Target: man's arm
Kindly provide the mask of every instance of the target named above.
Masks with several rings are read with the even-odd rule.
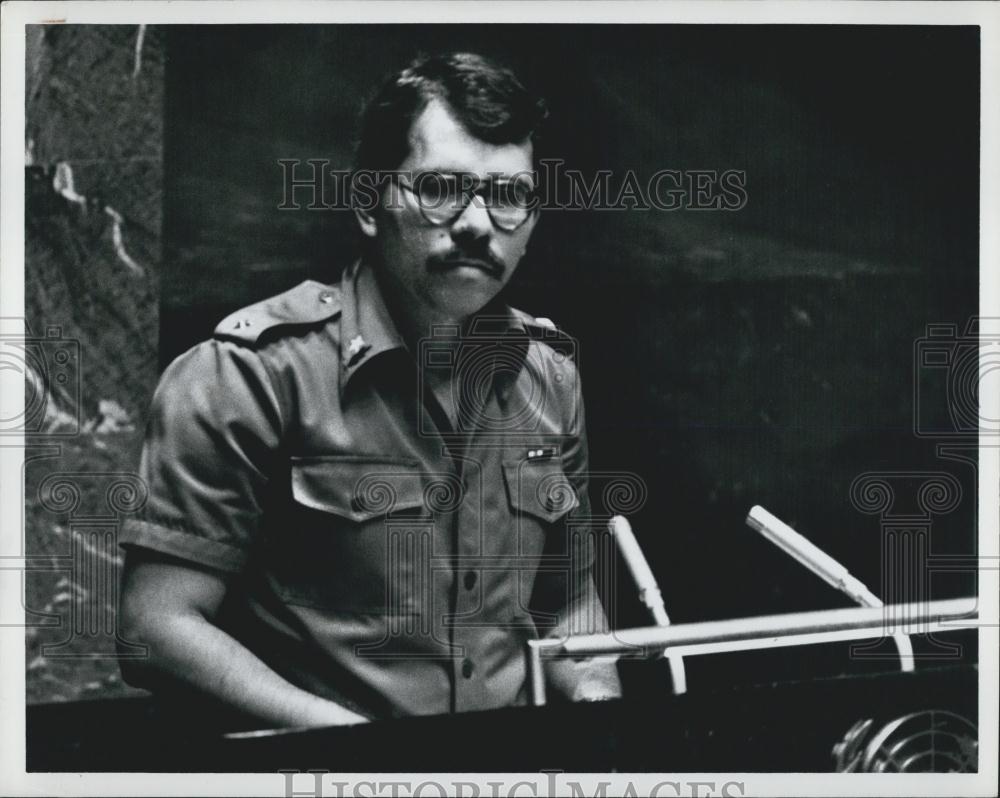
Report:
[[[586,701],[605,700],[622,697],[622,690],[615,662],[609,659],[588,658],[579,660],[569,659],[551,659],[546,662],[546,681],[553,690],[572,701]],[[558,621],[555,627],[547,637],[562,638],[572,634],[594,633],[607,631],[604,612],[591,577],[587,575],[588,586],[582,594],[557,613]]]
[[[210,695],[239,710],[276,726],[289,727],[364,723],[365,718],[335,703],[300,689],[281,677],[239,642],[214,623],[226,591],[226,581],[222,574],[139,550],[128,552],[123,577],[121,612],[122,634],[131,644],[138,643],[148,646],[149,659],[121,661],[128,681],[136,686],[151,687],[164,683],[180,682]]]
[[[364,718],[291,684],[215,623],[229,581],[245,569],[262,521],[264,493],[276,465],[282,434],[281,408],[265,366],[254,349],[210,339],[176,360],[165,372],[152,403],[140,470],[148,491],[148,501],[124,525],[119,541],[126,551],[120,618],[125,639],[149,646],[148,660],[122,660],[123,675],[132,683],[154,689],[187,685],[219,699],[225,704],[278,726],[351,723]]]
[[[609,631],[609,625],[593,579],[593,569],[596,547],[593,534],[583,530],[571,540],[567,534],[561,536],[570,550],[556,553],[568,555],[568,568],[564,578],[546,578],[544,587],[538,592],[541,608],[557,615],[557,623],[545,636],[556,638]],[[546,681],[554,691],[573,701],[600,700],[621,697],[622,689],[614,660],[589,658],[583,660],[551,659],[546,662]],[[582,393],[578,372],[572,371],[573,379],[565,381],[575,393],[566,405],[569,412],[566,429],[570,434],[562,451],[562,463],[565,474],[572,484],[580,503],[577,512],[583,517],[591,517],[589,490],[589,462]]]

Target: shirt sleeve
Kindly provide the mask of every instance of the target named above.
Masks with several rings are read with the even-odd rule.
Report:
[[[609,624],[594,582],[593,573],[598,536],[605,533],[601,525],[585,524],[573,535],[555,536],[569,541],[568,560],[566,574],[540,574],[541,588],[537,594],[544,609],[557,615],[559,621],[546,636],[551,637],[608,632]],[[545,661],[546,682],[559,694],[571,700],[606,699],[621,696],[621,686],[614,662],[595,658],[581,659],[556,658]],[[589,464],[582,392],[578,373],[574,369],[572,400],[568,403],[566,420],[568,435],[562,449],[563,470],[577,494],[579,505],[569,516],[581,519],[592,519],[589,491]]]
[[[562,469],[577,496],[579,504],[563,521],[571,525],[566,534],[554,537],[569,547],[547,553],[567,556],[568,569],[564,578],[555,580],[562,583],[554,590],[568,604],[584,598],[594,599],[592,573],[595,560],[596,536],[601,530],[594,525],[589,492],[590,482],[588,449],[583,399],[578,370],[574,368],[570,373],[569,388],[563,400],[566,436],[562,446]],[[598,599],[596,608],[600,615],[594,619],[598,627],[586,630],[574,630],[574,634],[605,631],[601,626],[604,616]]]
[[[149,493],[145,506],[124,525],[119,542],[124,547],[143,547],[227,572],[237,572],[243,567],[260,524],[263,496],[280,439],[281,415],[268,371],[255,350],[233,343],[209,339],[175,360],[164,373],[153,398],[139,470]]]

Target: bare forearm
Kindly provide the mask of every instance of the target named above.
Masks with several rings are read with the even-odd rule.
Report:
[[[226,704],[275,726],[287,727],[347,724],[366,721],[363,717],[333,702],[296,687],[274,671],[238,641],[197,612],[158,619],[156,627],[131,633],[149,647],[149,657],[138,670],[148,678],[185,683],[213,696]]]
[[[614,659],[589,658],[580,660],[568,659],[551,659],[546,664],[546,682],[557,692],[574,701],[602,700],[621,697],[622,690]],[[607,631],[607,623],[602,606],[592,583],[586,592],[558,613],[558,623],[548,636],[560,638],[573,634],[587,634]]]

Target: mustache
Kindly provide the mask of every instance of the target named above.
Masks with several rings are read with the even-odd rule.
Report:
[[[498,259],[487,249],[479,249],[474,251],[465,249],[453,249],[447,253],[429,257],[427,262],[429,268],[433,271],[444,271],[459,265],[473,265],[483,269],[491,276],[498,278],[502,277],[506,268],[503,262]]]

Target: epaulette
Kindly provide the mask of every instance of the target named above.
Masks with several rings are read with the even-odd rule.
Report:
[[[557,327],[553,320],[543,317],[535,317],[522,311],[512,308],[513,313],[522,323],[529,336],[533,339],[546,344],[558,353],[571,358],[575,358],[578,347],[576,339]]]
[[[238,310],[225,317],[214,330],[214,337],[255,344],[265,332],[280,326],[310,325],[334,317],[341,312],[341,294],[339,286],[323,284],[313,280],[307,280],[289,290]]]

